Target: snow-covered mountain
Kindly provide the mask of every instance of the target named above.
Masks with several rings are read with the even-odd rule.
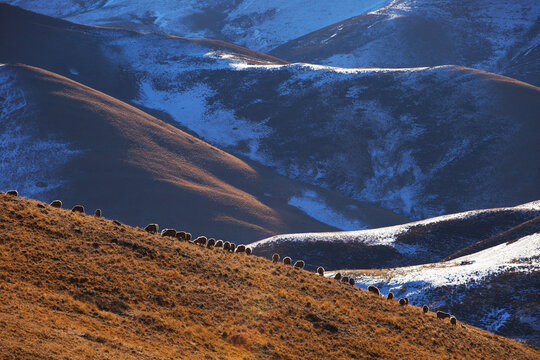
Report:
[[[390,0],[341,0],[337,3],[326,0],[313,0],[308,3],[300,0],[275,0],[271,1],[253,0],[211,0],[207,1],[189,0],[111,0],[91,1],[69,0],[9,0],[8,3],[41,13],[81,24],[115,27],[147,32],[158,32],[187,37],[211,38],[228,41],[260,51],[267,51],[283,43],[355,15],[359,15],[379,8],[387,4]]]
[[[538,231],[540,224],[523,228],[517,233],[516,228],[529,220],[540,216],[540,200],[515,207],[479,210],[442,216],[406,224],[376,229],[343,232],[292,234],[278,235],[250,244],[255,254],[269,258],[275,253],[306,261],[310,269],[320,266],[330,269],[344,268],[357,269],[383,268],[437,262],[460,250],[475,244],[477,249],[484,249],[488,246],[497,245],[508,239],[514,239],[512,233],[516,236]],[[478,243],[502,233],[507,237],[498,240],[492,240],[485,247]]]
[[[273,50],[271,54],[292,61],[298,61],[345,67],[412,67],[451,64],[465,66],[509,76],[536,85],[540,85],[540,2],[527,0],[394,0],[390,4],[370,13],[352,17],[286,43]]]
[[[216,146],[274,168],[287,177],[334,191],[358,201],[378,202],[383,207],[417,219],[466,210],[517,204],[540,198],[540,170],[532,154],[539,152],[540,89],[511,79],[466,68],[451,66],[403,69],[346,69],[303,64],[289,64],[262,54],[220,43],[191,40],[169,36],[81,26],[33,14],[4,4],[0,45],[7,50],[0,55],[1,62],[20,62],[46,68],[138,106]],[[310,192],[300,191],[289,201],[308,214],[315,214],[327,206]],[[353,217],[331,221],[346,224],[344,228],[366,228]],[[322,214],[327,219],[333,214]]]
[[[493,332],[528,342],[536,346],[540,345],[540,305],[537,300],[540,289],[540,231],[478,252],[448,261],[386,270],[342,271],[345,275],[354,277],[358,286],[366,288],[370,285],[378,286],[384,295],[391,291],[398,297],[408,297],[411,304],[419,306],[426,304],[434,311],[441,310],[454,314],[458,319]],[[335,275],[331,271],[328,276]]]

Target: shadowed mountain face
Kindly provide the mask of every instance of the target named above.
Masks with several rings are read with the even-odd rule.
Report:
[[[356,200],[377,202],[384,207],[416,219],[477,208],[496,207],[522,203],[540,198],[540,169],[532,154],[540,152],[540,108],[540,89],[508,78],[466,68],[451,66],[394,70],[374,69],[347,70],[299,64],[288,65],[260,54],[206,42],[196,42],[174,37],[86,27],[50,19],[4,5],[5,18],[0,45],[11,50],[0,55],[0,61],[28,63],[48,68],[139,106],[231,153],[243,156],[272,167],[285,176],[334,191]],[[55,45],[56,32],[60,38],[77,43],[77,56],[97,60],[80,62],[67,51],[58,50],[58,63],[51,64],[44,51],[32,52],[37,43],[43,51]],[[290,201],[309,214],[314,197],[310,193],[300,192]],[[48,37],[33,39],[41,30],[49,31]],[[256,65],[235,64],[235,60],[248,61]],[[102,67],[111,76],[100,76]],[[124,85],[110,79],[126,79]],[[354,223],[357,229],[366,226]],[[23,28],[26,36],[18,35]]]
[[[540,3],[527,0],[480,0],[458,1],[420,0],[422,1],[398,0],[379,10],[345,20],[290,41],[271,51],[273,55],[292,61],[298,61],[345,67],[412,67],[451,64],[465,66],[509,76],[534,85],[540,85],[538,53],[540,42]]]

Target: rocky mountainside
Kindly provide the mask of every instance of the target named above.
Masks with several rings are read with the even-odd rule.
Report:
[[[345,67],[406,67],[435,66],[448,64],[461,65],[512,77],[536,86],[540,85],[540,3],[527,0],[472,0],[466,1],[444,0],[396,0],[378,10],[347,19],[285,43],[273,50],[271,54],[296,62],[306,62]]]
[[[456,358],[538,359],[539,350],[461,322],[454,326],[447,320],[438,320],[434,313],[423,314],[417,306],[403,306],[354,287],[321,277],[313,273],[245,254],[232,254],[150,234],[144,231],[104,219],[50,207],[43,203],[0,194],[0,342],[0,357],[23,359],[64,358],[114,358],[153,359],[170,358],[211,359],[231,358],[252,359],[381,359]]]
[[[344,69],[302,64],[287,65],[284,61],[226,45],[167,36],[81,26],[30,13],[4,4],[0,45],[10,50],[0,55],[1,62],[22,62],[51,70],[135,105],[237,156],[243,156],[273,168],[282,175],[322,188],[338,192],[346,198],[376,203],[389,210],[417,219],[473,209],[514,205],[540,198],[539,188],[540,170],[531,154],[539,152],[540,89],[512,79],[471,69],[453,66],[405,69]],[[369,227],[369,223],[347,212],[355,207],[337,208],[306,188],[288,199],[289,203],[318,219],[340,229],[360,229]],[[76,46],[77,52],[61,51],[59,45]],[[58,50],[51,56],[50,49]]]

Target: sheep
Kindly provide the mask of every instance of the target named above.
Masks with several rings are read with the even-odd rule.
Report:
[[[161,236],[164,237],[176,237],[176,230],[174,229],[170,229],[166,228],[168,229],[163,229],[161,232]]]
[[[230,249],[230,244],[227,240],[225,243],[224,241],[223,248],[225,251],[229,251]]]
[[[394,299],[394,294],[391,292],[389,292],[387,296],[388,301],[389,300]]]
[[[210,248],[212,248],[215,244],[215,240],[214,238],[210,238],[207,243],[207,247]]]
[[[292,263],[292,259],[289,257],[285,257],[283,260],[283,264],[287,265],[291,265]]]
[[[404,299],[405,299],[407,305],[408,303],[409,305],[409,300],[406,296]]]
[[[442,311],[437,311],[436,315],[437,317],[437,319],[441,319],[450,318],[451,316],[450,314]]]
[[[242,253],[245,252],[246,248],[246,246],[242,244],[241,244],[236,247],[236,251],[234,252],[238,253]]]
[[[305,262],[303,260],[299,260],[294,263],[294,268],[303,269],[305,265]]]
[[[96,209],[94,215],[95,217],[100,218],[102,214],[101,210],[100,209]]]
[[[349,281],[349,277],[348,276],[344,276],[343,278],[342,276],[341,282],[346,283],[350,282]]]
[[[355,279],[352,277],[350,277],[349,280],[349,284],[353,286],[355,285]]]
[[[18,191],[16,190],[10,190],[5,193],[8,195],[9,195],[13,196],[18,197]]]
[[[325,271],[323,267],[321,267],[321,266],[317,268],[317,272],[320,276],[324,276],[324,271]]]
[[[84,213],[84,207],[81,205],[76,205],[72,208],[72,212],[75,212]]]
[[[217,240],[215,244],[215,247],[218,248],[223,248],[224,242],[223,244],[223,240]]]
[[[430,308],[426,305],[423,305],[422,309],[423,313],[428,313],[429,309]]]
[[[158,224],[149,224],[143,229],[146,231],[152,234],[156,234],[158,232],[159,228]]]
[[[407,305],[407,301],[403,298],[399,299],[399,305],[403,305],[401,306]]]
[[[207,238],[204,236],[200,236],[195,239],[195,243],[201,246],[205,246],[207,242]]]
[[[370,285],[367,290],[378,296],[380,296],[380,290],[376,287],[372,285]]]
[[[186,240],[186,232],[182,231],[180,231],[176,233],[176,238],[179,240]]]
[[[245,252],[246,252],[246,255],[251,255],[252,253],[252,249],[248,247]]]
[[[452,325],[456,325],[457,324],[457,320],[455,316],[451,316],[450,318],[450,322]]]
[[[338,281],[340,280],[342,276],[341,273],[340,274],[339,272],[335,274],[334,279]]]
[[[50,205],[52,207],[58,208],[62,208],[62,201],[58,200],[55,200],[51,202]]]
[[[273,263],[278,263],[280,258],[280,255],[276,253],[275,252],[272,256],[272,259]]]
[[[229,247],[229,251],[234,253],[235,252],[236,244],[231,242]]]
[[[191,233],[187,233],[187,231],[185,235],[185,240],[190,241],[191,241],[192,237]]]

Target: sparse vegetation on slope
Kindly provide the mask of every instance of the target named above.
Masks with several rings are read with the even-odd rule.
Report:
[[[392,359],[463,358],[534,359],[539,357],[539,350],[469,326],[452,326],[446,321],[437,320],[434,313],[423,315],[421,309],[413,306],[400,307],[395,300],[372,296],[363,290],[302,270],[256,257],[210,249],[113,222],[109,220],[53,207],[32,200],[0,195],[0,351],[3,358],[136,358],[245,359],[330,359],[379,358]]]

